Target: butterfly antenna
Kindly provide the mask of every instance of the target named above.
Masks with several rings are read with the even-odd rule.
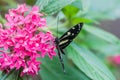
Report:
[[[58,15],[57,22],[57,38],[58,36],[58,27],[59,21],[59,17]]]

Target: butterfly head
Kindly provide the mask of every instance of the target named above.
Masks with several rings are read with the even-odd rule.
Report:
[[[58,37],[56,37],[54,42],[56,43],[54,44],[59,44],[60,40],[59,41]]]

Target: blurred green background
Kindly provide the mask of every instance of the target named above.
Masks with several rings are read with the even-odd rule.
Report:
[[[42,13],[46,14],[48,29],[46,29],[52,31],[55,36],[58,34],[59,36],[57,37],[59,37],[71,27],[76,24],[80,22],[84,22],[84,25],[82,30],[78,36],[75,39],[65,50],[66,55],[63,55],[64,62],[65,66],[66,74],[63,73],[61,65],[57,56],[51,60],[46,56],[46,58],[44,59],[40,59],[42,62],[41,69],[38,75],[33,78],[32,79],[32,76],[30,80],[57,80],[55,79],[62,80],[120,80],[120,64],[116,64],[116,61],[120,62],[120,57],[115,57],[120,55],[120,4],[120,0],[8,0],[0,0],[0,23],[5,23],[4,15],[8,12],[8,9],[12,8],[16,8],[18,4],[22,4],[25,3],[30,6],[36,5],[40,7]],[[1,78],[0,80],[5,80],[5,79],[9,80],[13,80],[15,76],[12,76],[16,74],[13,74],[9,75],[1,74]],[[59,31],[60,32],[56,33],[58,17],[59,15],[59,22],[58,27]],[[24,80],[27,78],[22,78],[24,79],[18,79],[20,80]]]

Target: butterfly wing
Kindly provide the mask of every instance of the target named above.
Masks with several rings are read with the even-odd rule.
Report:
[[[79,33],[80,32],[83,25],[83,23],[80,23],[78,24],[74,26],[72,26],[74,27],[70,29],[64,34],[59,38],[59,44],[58,44],[61,50],[62,49],[63,49],[67,47]]]

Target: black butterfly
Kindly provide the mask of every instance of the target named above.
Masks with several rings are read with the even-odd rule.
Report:
[[[55,40],[56,47],[58,52],[58,55],[61,63],[62,65],[63,71],[65,72],[65,69],[64,69],[64,63],[63,63],[62,54],[65,54],[63,50],[64,48],[66,48],[73,40],[79,33],[80,32],[83,25],[83,23],[80,23],[74,26],[65,33],[60,38],[57,38]],[[62,54],[61,53],[62,53]]]

